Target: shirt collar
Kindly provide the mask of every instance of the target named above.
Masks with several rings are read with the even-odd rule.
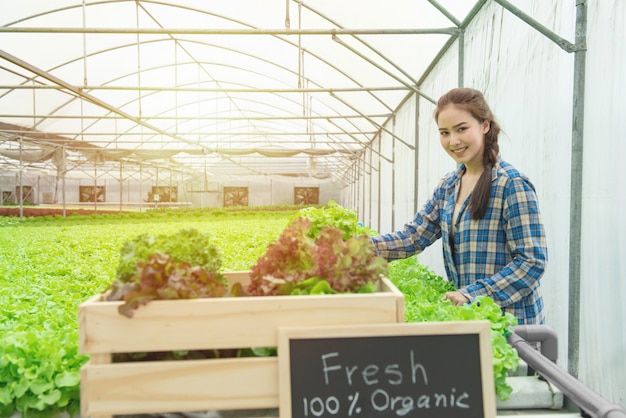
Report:
[[[501,157],[499,153],[496,160],[496,164],[491,168],[491,181],[495,181],[497,178],[497,172],[501,161]],[[465,168],[465,164],[460,164],[455,172],[454,176],[455,180],[459,180],[460,179]]]

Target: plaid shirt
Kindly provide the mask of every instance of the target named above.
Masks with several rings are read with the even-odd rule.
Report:
[[[516,316],[519,324],[535,324],[544,323],[543,302],[540,292],[540,282],[547,260],[547,249],[544,229],[533,185],[509,163],[499,160],[492,170],[492,181],[489,205],[485,217],[479,220],[472,220],[468,207],[469,197],[459,211],[452,238],[450,234],[453,211],[464,166],[443,177],[431,197],[417,214],[415,219],[405,225],[403,230],[371,238],[379,255],[388,260],[406,258],[420,252],[443,236],[443,255],[447,276],[471,302],[478,295],[488,295],[507,312]]]

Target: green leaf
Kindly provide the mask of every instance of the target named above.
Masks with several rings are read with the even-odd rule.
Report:
[[[53,388],[53,383],[48,381],[35,380],[30,382],[30,389],[35,395],[39,395]]]
[[[8,386],[3,386],[5,387],[0,387],[0,404],[3,405],[8,405],[12,403],[13,399],[13,398],[10,387]]]
[[[21,397],[28,391],[29,387],[29,381],[24,379],[25,380],[18,380],[18,381],[14,383],[13,391],[15,398],[19,398]]]
[[[66,387],[70,387],[79,385],[80,381],[80,373],[76,371],[65,370],[60,373],[55,377],[54,382],[57,387],[61,388]]]
[[[324,280],[321,280],[311,288],[309,293],[312,295],[330,294],[335,293],[336,293],[331,287],[328,281]]]
[[[54,389],[40,396],[40,399],[44,404],[49,405],[53,405],[57,403],[61,398],[61,393],[58,389]]]

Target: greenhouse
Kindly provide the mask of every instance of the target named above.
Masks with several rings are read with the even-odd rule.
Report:
[[[619,128],[620,112],[626,105],[625,3],[619,0],[315,0],[202,0],[0,0],[0,371],[0,417],[250,417],[423,416],[423,407],[436,416],[626,417],[626,305],[625,223],[618,210],[626,205],[618,154],[626,139]],[[500,125],[499,156],[529,179],[541,213],[547,261],[540,275],[545,324],[527,327],[487,298],[458,307],[445,296],[452,291],[448,242],[440,238],[407,259],[381,263],[382,242],[358,238],[401,231],[436,196],[446,174],[468,167],[445,148],[438,99],[457,86],[481,91]],[[480,383],[455,377],[440,387],[431,379],[433,394],[390,395],[380,386],[367,404],[363,397],[375,379],[363,371],[365,386],[343,393],[308,394],[294,407],[303,381],[279,353],[291,343],[289,327],[308,325],[323,328],[317,335],[338,337],[331,325],[353,327],[352,337],[390,336],[373,325],[383,323],[402,330],[405,322],[436,322],[414,332],[438,335],[461,319],[468,330],[477,329],[480,355],[493,352],[482,369],[461,349],[452,352],[446,366],[463,368]],[[236,295],[237,308],[221,303],[190,305],[188,301],[152,301],[154,294],[138,293],[129,305],[93,299],[128,292],[127,281],[153,269],[175,268],[183,281],[200,274],[176,255],[202,248],[203,287],[184,297],[178,287],[171,298],[189,299]],[[338,295],[333,280],[318,282],[324,267],[342,284],[359,266],[328,266],[333,250],[365,257],[378,280]],[[262,281],[303,252],[311,269],[303,284],[288,290],[299,297],[259,301],[261,293],[275,297],[278,285]],[[436,374],[438,360],[425,361],[424,374]],[[473,319],[491,323],[491,333],[474,327]],[[485,390],[481,393],[463,392],[463,385]],[[223,358],[225,351],[237,349],[237,358]],[[482,394],[484,403],[464,402]],[[104,306],[121,306],[110,316]],[[383,348],[379,361],[392,361]]]

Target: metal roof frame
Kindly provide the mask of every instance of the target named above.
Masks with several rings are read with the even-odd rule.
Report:
[[[45,147],[59,145],[41,140],[42,135],[66,138],[63,149],[167,149],[173,142],[179,148],[220,153],[220,148],[254,148],[249,144],[258,142],[269,148],[291,149],[310,148],[335,149],[335,153],[316,158],[316,168],[342,183],[353,181],[354,162],[345,150],[357,154],[370,147],[372,139],[381,131],[413,147],[384,126],[407,95],[420,94],[428,100],[434,101],[418,89],[416,77],[366,37],[441,35],[458,37],[460,20],[436,1],[424,1],[422,5],[434,9],[454,25],[428,28],[380,27],[348,28],[328,12],[296,0],[287,1],[277,10],[285,14],[285,29],[272,29],[211,9],[215,4],[203,3],[202,7],[183,1],[83,0],[16,18],[0,27],[0,42],[5,33],[18,38],[66,36],[80,47],[67,59],[62,59],[50,66],[37,65],[37,57],[24,60],[19,49],[14,53],[0,46],[0,59],[8,64],[0,67],[0,120],[21,128],[1,130],[3,145],[15,150],[24,142]],[[333,56],[307,46],[306,38],[326,37],[351,59],[390,82],[376,85],[360,81],[354,70],[333,62]],[[297,65],[286,66],[261,51],[250,52],[229,43],[233,38],[270,37],[297,54]],[[254,78],[255,83],[227,77],[209,77],[161,85],[142,81],[151,72],[182,71],[185,66],[195,67],[199,73],[226,69],[229,73],[246,74]],[[93,62],[127,50],[134,50],[136,66],[92,85],[86,81],[94,76]],[[87,26],[90,9],[104,9],[112,5],[134,7],[135,26],[109,25]],[[265,156],[275,161],[256,167],[248,160],[223,154],[221,158],[233,164],[220,169],[231,175],[237,167],[250,174],[268,176],[286,174],[280,168],[292,164],[281,158]],[[214,19],[225,27],[173,26],[164,21],[160,8],[176,13],[192,13]],[[303,68],[313,61],[336,75],[343,84],[325,84]],[[157,45],[165,45],[173,51],[174,58],[151,65],[143,61]],[[244,64],[206,59],[195,52],[202,47],[244,59]],[[19,112],[9,103],[19,90],[31,93],[33,109]],[[191,173],[205,163],[186,160],[180,164],[163,163],[162,168],[172,167]],[[214,94],[215,106],[208,113],[185,114],[179,109],[207,105]],[[151,103],[168,92],[176,99],[157,111],[147,110]],[[123,37],[113,44],[90,49],[87,45],[102,36]],[[303,27],[302,15],[307,13],[331,28]],[[288,174],[305,177],[311,175],[306,158]],[[70,13],[74,18],[58,24],[38,26],[40,20],[47,21]],[[69,67],[82,73],[82,83],[64,76]],[[55,92],[60,94],[51,108],[39,104]],[[250,67],[250,62],[275,69],[275,75]],[[146,161],[125,160],[125,169],[136,168]],[[194,95],[203,96],[196,101],[183,101],[182,96]],[[291,28],[294,19],[294,5],[297,9],[298,28]],[[297,85],[281,84],[287,74]],[[90,171],[88,160],[76,165]],[[220,113],[215,110],[224,102],[230,103]],[[115,101],[110,98],[116,95],[128,99]]]

